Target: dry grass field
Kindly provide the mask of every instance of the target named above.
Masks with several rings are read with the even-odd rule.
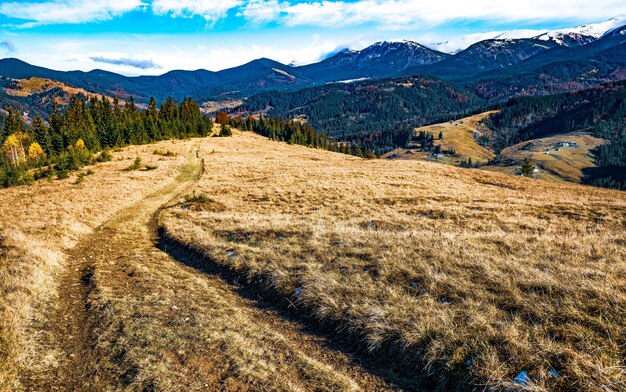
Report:
[[[80,94],[89,98],[95,96],[101,99],[102,95],[89,92],[81,88],[72,87],[60,82],[44,78],[34,77],[26,79],[21,79],[17,81],[17,88],[13,89],[5,89],[7,94],[16,96],[25,97],[50,90],[54,88],[59,88],[65,92],[69,96]],[[62,98],[57,97],[57,103],[66,104],[69,102],[59,100]]]
[[[517,164],[514,166],[519,166],[524,159],[528,158],[534,162],[539,168],[559,178],[574,182],[580,182],[583,175],[583,169],[595,167],[593,156],[590,151],[599,145],[605,143],[605,140],[581,133],[571,133],[573,134],[559,135],[526,141],[504,149],[501,153],[502,160]],[[577,145],[573,147],[555,147],[560,142],[573,142]]]
[[[420,132],[430,132],[435,136],[434,146],[441,146],[442,150],[448,150],[452,147],[456,152],[457,156],[445,156],[439,160],[443,162],[456,165],[471,158],[474,163],[479,162],[485,163],[496,156],[492,151],[478,144],[473,134],[480,136],[491,136],[484,133],[490,131],[480,124],[480,122],[496,112],[492,111],[471,116],[458,120],[416,128],[415,131],[416,136]],[[428,159],[430,154],[410,149],[398,149],[384,155],[384,159],[393,156],[398,159],[406,159],[410,160],[419,159]],[[443,139],[441,140],[437,139],[441,132]]]
[[[85,168],[94,172],[78,184],[74,178],[0,191],[0,298],[0,391],[42,390],[164,390],[216,390],[225,391],[268,390],[296,391],[313,390],[388,390],[387,382],[363,369],[355,360],[330,346],[323,337],[303,331],[299,325],[284,319],[262,302],[242,296],[238,285],[199,271],[172,257],[165,247],[158,247],[155,219],[162,206],[175,203],[202,174],[202,161],[195,156],[211,156],[215,139],[207,138],[128,148],[114,152],[114,161]],[[140,170],[127,170],[137,156],[143,158]],[[152,170],[143,169],[144,165],[159,166]]]
[[[155,146],[130,147],[121,152],[116,152],[114,161],[87,168],[83,172],[90,169],[95,173],[86,177],[82,183],[76,184],[75,175],[66,180],[49,182],[44,180],[30,186],[0,190],[0,299],[0,390],[21,390],[19,376],[27,372],[40,373],[46,371],[56,363],[60,354],[51,344],[50,332],[42,328],[50,309],[58,304],[58,277],[67,267],[67,252],[78,244],[79,240],[120,211],[169,181],[177,173],[178,167],[184,159],[180,157],[167,158],[152,154]],[[128,172],[124,171],[137,156],[143,157],[143,163],[158,165],[158,170]],[[187,142],[171,143],[161,143],[158,147],[181,152],[187,148]]]
[[[337,339],[349,339],[388,362],[404,361],[410,375],[433,374],[440,389],[466,388],[466,378],[477,388],[543,390],[616,391],[626,389],[626,193],[566,183],[528,179],[419,161],[368,160],[269,141],[259,136],[238,133],[232,138],[214,139],[205,161],[205,172],[189,194],[194,196],[162,212],[159,223],[169,237],[203,254],[208,262],[234,272],[258,290],[286,300],[293,311],[335,328]],[[519,383],[513,379],[525,370],[529,378]]]

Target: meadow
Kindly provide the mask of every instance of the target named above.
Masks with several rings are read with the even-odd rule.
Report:
[[[474,388],[503,389],[608,391],[626,389],[626,338],[626,196],[621,192],[565,183],[524,178],[421,161],[365,160],[349,156],[270,141],[252,134],[236,132],[234,137],[217,139],[205,161],[205,172],[180,205],[165,210],[158,221],[167,237],[213,264],[240,276],[242,281],[319,326],[333,331],[335,338],[351,341],[355,347],[386,362],[399,364],[417,380],[425,374],[430,375],[427,386],[442,390]]]

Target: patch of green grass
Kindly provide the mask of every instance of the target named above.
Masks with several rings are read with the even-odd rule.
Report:
[[[84,179],[87,174],[88,173],[82,172],[80,174],[79,172],[74,183],[75,185],[79,185],[84,182]]]

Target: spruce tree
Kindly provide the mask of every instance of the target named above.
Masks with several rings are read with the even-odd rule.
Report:
[[[520,169],[521,170],[521,174],[527,177],[531,177],[534,171],[535,166],[529,158],[525,158],[523,163]]]
[[[35,140],[47,155],[51,154],[52,150],[52,140],[49,127],[45,123],[40,117],[36,117],[33,121],[33,125],[32,126]]]

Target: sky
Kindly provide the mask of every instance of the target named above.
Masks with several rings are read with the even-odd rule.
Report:
[[[546,31],[602,21],[626,14],[626,2],[621,0],[352,0],[47,0],[0,0],[0,57],[17,57],[32,64],[60,70],[82,70],[103,69],[131,76],[161,74],[174,69],[208,69],[214,71],[243,64],[256,58],[267,57],[284,63],[301,65],[318,61],[344,48],[361,49],[375,42],[385,40],[413,40],[437,49],[450,52],[464,48],[475,42],[510,31],[510,36],[533,36]]]

